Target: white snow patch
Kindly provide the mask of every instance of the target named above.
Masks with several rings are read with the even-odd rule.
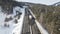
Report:
[[[13,34],[13,33],[17,34],[21,34],[22,27],[24,15],[25,13],[25,8],[21,8],[17,6],[13,9],[13,11],[14,13],[7,16],[7,15],[1,12],[1,6],[0,9],[0,34]],[[14,20],[15,18],[12,16],[16,15],[16,11],[18,11],[22,12],[22,14],[20,18],[21,19],[19,19],[17,24],[14,23]],[[8,22],[4,22],[5,18],[8,17],[8,19],[11,15],[13,18],[13,20],[12,20]],[[9,27],[4,27],[4,23],[6,23],[10,25]]]

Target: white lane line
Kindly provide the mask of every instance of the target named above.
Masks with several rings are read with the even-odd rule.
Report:
[[[33,34],[31,26],[30,27],[30,34]]]

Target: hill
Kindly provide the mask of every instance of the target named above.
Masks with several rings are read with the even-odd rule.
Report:
[[[3,9],[8,11],[12,12],[13,7],[16,6],[20,6],[20,7],[24,6],[28,6],[32,11],[35,15],[37,20],[41,23],[44,28],[50,33],[48,34],[60,34],[60,6],[53,6],[55,5],[50,6],[42,4],[37,4],[25,2],[21,2],[11,1],[12,0],[8,1],[7,0],[3,1],[5,0],[0,0],[0,7],[1,5]]]
[[[39,4],[41,5],[35,4],[37,5],[30,5],[33,7],[30,7],[30,8],[35,15],[37,20],[41,23],[44,28],[50,33],[48,34],[60,34],[60,6],[53,6],[43,5]]]

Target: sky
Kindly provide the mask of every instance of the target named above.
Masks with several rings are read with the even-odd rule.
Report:
[[[15,1],[22,2],[26,2],[37,3],[49,5],[51,5],[57,2],[60,2],[60,0],[17,0]]]

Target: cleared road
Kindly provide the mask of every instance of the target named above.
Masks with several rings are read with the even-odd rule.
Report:
[[[38,30],[38,28],[35,22],[35,24],[34,21],[29,19],[29,15],[31,15],[28,11],[27,9],[25,9],[25,17],[24,16],[23,27],[22,27],[23,29],[22,29],[22,34],[40,34],[40,31]],[[33,25],[30,25],[30,23],[34,23]],[[33,21],[33,22],[32,21]]]

